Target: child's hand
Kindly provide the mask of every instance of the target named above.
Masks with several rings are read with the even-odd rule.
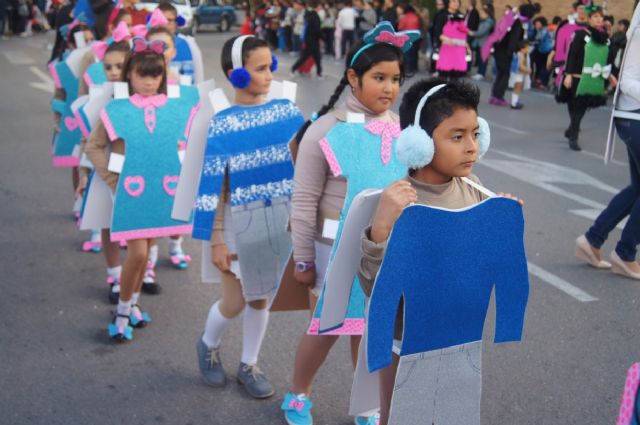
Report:
[[[564,87],[568,90],[570,90],[572,85],[572,76],[570,75],[566,75],[563,81],[563,83]]]
[[[509,193],[505,193],[501,192],[496,194],[498,195],[496,196],[508,198],[513,200],[519,203],[522,208],[524,205],[524,201]]]
[[[230,265],[231,261],[227,246],[226,244],[221,244],[219,245],[213,245],[211,252],[211,260],[214,265],[222,272],[230,272]]]
[[[613,75],[610,75],[609,77],[609,81],[611,85],[612,88],[614,88],[616,87],[618,83],[618,79]]]
[[[382,193],[378,207],[371,229],[371,238],[373,242],[378,243],[387,240],[393,226],[405,207],[417,201],[417,194],[415,190],[408,181],[402,180],[398,180],[386,188]]]
[[[78,185],[75,194],[76,198],[80,198],[83,197],[88,183],[88,179],[85,175],[81,174],[79,178]]]
[[[315,267],[314,267],[304,272],[294,271],[294,277],[298,282],[311,288],[315,287],[316,279],[316,271]]]

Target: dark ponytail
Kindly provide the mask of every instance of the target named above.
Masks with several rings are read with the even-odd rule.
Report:
[[[305,122],[296,135],[294,140],[296,145],[299,145],[309,126],[316,120],[334,108],[335,105],[340,98],[344,90],[349,84],[347,76],[348,69],[352,69],[358,77],[358,85],[362,87],[362,76],[376,64],[380,62],[398,62],[400,69],[400,83],[403,83],[405,76],[403,61],[404,55],[400,49],[392,45],[384,43],[377,43],[360,52],[355,61],[351,64],[354,55],[363,47],[364,43],[360,42],[352,48],[346,58],[345,70],[341,79],[329,100],[327,104],[323,105],[313,118]]]

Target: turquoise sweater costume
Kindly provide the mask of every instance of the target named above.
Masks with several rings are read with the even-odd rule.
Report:
[[[137,94],[125,99],[113,99],[100,114],[110,140],[123,139],[125,143],[125,158],[115,194],[111,237],[113,241],[161,237],[191,232],[191,225],[171,219],[171,211],[181,165],[178,152],[184,149],[192,121],[199,107],[197,90],[181,86],[181,97],[171,99],[164,94],[146,97]]]

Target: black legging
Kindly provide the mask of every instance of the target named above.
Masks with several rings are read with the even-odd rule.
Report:
[[[320,49],[319,44],[314,46],[305,45],[299,58],[294,64],[292,68],[292,72],[294,72],[301,66],[302,66],[309,57],[313,57],[316,65],[317,75],[322,77],[322,70]]]
[[[580,129],[581,122],[585,115],[587,110],[586,106],[575,102],[574,103],[573,99],[567,103],[570,120],[569,131],[570,135],[577,137]]]
[[[507,89],[510,75],[511,55],[508,54],[500,50],[495,50],[494,56],[496,67],[496,76],[492,88],[492,96],[503,100]]]

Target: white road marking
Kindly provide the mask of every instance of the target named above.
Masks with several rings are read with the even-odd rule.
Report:
[[[585,155],[600,159],[604,161],[604,156],[593,152],[583,150],[579,152]],[[621,166],[628,166],[628,162],[618,161],[620,160],[611,159],[611,163]]]
[[[524,131],[520,130],[510,127],[499,124],[492,121],[488,121],[490,125],[490,126],[500,128],[504,130],[512,132],[519,135],[528,135],[531,133]]]
[[[594,297],[581,289],[553,274],[530,262],[528,262],[528,267],[529,273],[574,298],[584,303],[589,302],[598,301],[598,298]]]
[[[35,63],[35,61],[22,51],[13,50],[9,50],[4,52],[3,53],[6,59],[13,65],[30,65]]]
[[[37,82],[29,82],[30,86],[44,91],[48,93],[54,93],[55,86],[51,77],[35,66],[31,66],[30,69],[41,81]]]
[[[601,213],[602,209],[575,209],[573,210],[569,210],[569,212],[576,215],[587,219],[593,222],[598,216]],[[625,224],[627,223],[628,217],[619,222],[616,227],[621,230],[623,229]]]

